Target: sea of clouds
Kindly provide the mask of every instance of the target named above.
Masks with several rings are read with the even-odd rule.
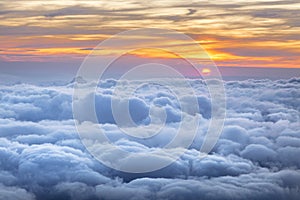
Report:
[[[189,84],[195,89],[200,112],[194,114],[192,109],[184,114],[191,116],[200,115],[199,127],[195,139],[184,155],[167,167],[153,172],[145,173],[126,173],[109,168],[90,155],[78,136],[72,112],[73,83],[60,86],[44,86],[24,84],[1,85],[0,90],[0,199],[27,200],[54,200],[131,199],[263,199],[299,199],[300,195],[300,78],[286,80],[259,80],[229,81],[225,82],[226,94],[227,115],[222,135],[208,156],[199,160],[198,154],[211,118],[211,108],[210,97],[203,80],[189,80]],[[111,79],[100,82],[95,95],[95,104],[100,128],[106,133],[113,144],[132,152],[144,152],[144,154],[119,161],[119,165],[145,165],[153,159],[146,154],[154,148],[163,148],[175,135],[182,118],[182,113],[176,96],[165,88],[153,85],[144,85],[135,92],[129,102],[131,118],[137,124],[146,125],[150,123],[149,108],[154,105],[166,112],[166,123],[162,132],[149,140],[137,139],[123,134],[117,125],[110,107],[114,88],[117,82]],[[189,96],[181,100],[189,106]],[[171,159],[166,155],[160,155],[161,159]]]

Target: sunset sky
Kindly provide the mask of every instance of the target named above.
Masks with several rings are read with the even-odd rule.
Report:
[[[300,200],[300,190],[300,0],[0,0],[0,200],[108,200],[119,199],[134,200],[138,199],[151,200],[249,200]]]
[[[172,0],[150,1],[125,0],[119,1],[113,0],[107,1],[53,0],[49,1],[31,0],[17,0],[13,2],[8,0],[1,0],[0,5],[0,60],[2,73],[6,72],[11,67],[17,70],[22,64],[22,69],[26,68],[31,69],[44,67],[46,71],[61,64],[70,68],[74,66],[78,67],[83,60],[98,43],[120,32],[137,28],[167,28],[184,33],[191,37],[206,49],[208,53],[219,67],[245,67],[268,68],[300,68],[300,25],[299,21],[300,15],[300,2],[296,0],[285,1],[281,0],[259,0],[209,1],[176,1]],[[152,51],[146,51],[141,54],[147,57],[157,57],[158,54]],[[192,50],[186,48],[187,54],[192,56]],[[169,60],[173,58],[166,55]],[[135,56],[141,56],[140,52]],[[159,54],[160,58],[165,56]]]

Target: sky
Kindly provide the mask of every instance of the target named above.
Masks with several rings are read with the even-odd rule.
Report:
[[[300,195],[300,107],[299,103],[300,95],[300,0],[238,0],[194,1],[156,0],[150,1],[128,0],[85,1],[77,0],[0,0],[0,199],[15,200],[51,200],[144,199],[175,200],[179,199],[228,200],[254,199],[259,200],[298,200]],[[196,71],[189,61],[198,66]],[[111,58],[119,57],[111,63]],[[224,81],[219,78],[219,70]]]
[[[134,0],[118,1],[87,1],[73,0],[59,1],[19,0],[12,2],[8,0],[1,0],[0,5],[0,66],[1,73],[10,76],[21,76],[17,73],[38,78],[37,73],[47,79],[47,74],[54,74],[58,77],[73,76],[83,60],[98,43],[120,32],[140,28],[166,28],[178,31],[189,36],[202,46],[224,74],[231,76],[260,77],[265,76],[287,78],[299,75],[300,53],[300,38],[299,33],[300,3],[296,0],[285,1],[281,0],[275,0],[193,1],[189,2],[168,0],[147,2]],[[137,57],[174,59],[174,58],[152,51],[132,53]],[[187,57],[194,57],[191,49],[185,48]],[[261,68],[260,70],[247,71],[244,67]],[[177,44],[179,48],[184,48],[186,44]],[[169,41],[164,45],[169,45]]]

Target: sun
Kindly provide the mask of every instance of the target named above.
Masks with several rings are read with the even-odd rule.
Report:
[[[212,71],[208,68],[203,68],[202,71],[202,75],[209,75],[211,72]]]

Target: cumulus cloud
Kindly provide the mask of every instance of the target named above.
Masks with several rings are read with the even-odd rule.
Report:
[[[0,87],[0,199],[40,200],[63,199],[87,200],[92,199],[139,199],[297,199],[300,194],[300,163],[298,158],[300,153],[299,113],[300,107],[296,100],[300,98],[300,79],[295,79],[274,81],[266,80],[253,80],[226,82],[227,108],[227,119],[221,136],[210,154],[203,158],[199,158],[199,151],[211,119],[211,105],[205,83],[200,80],[188,80],[195,90],[198,105],[190,105],[191,97],[188,93],[180,99],[165,89],[143,84],[136,91],[129,100],[129,111],[134,123],[146,127],[151,123],[158,127],[164,119],[161,113],[165,113],[165,124],[158,134],[146,139],[133,137],[123,133],[115,119],[110,105],[112,101],[117,102],[117,113],[123,113],[124,99],[112,95],[117,82],[111,79],[100,82],[95,95],[95,105],[98,124],[86,123],[91,127],[97,127],[102,130],[113,144],[133,154],[118,161],[119,165],[141,166],[150,164],[158,158],[168,160],[172,158],[171,154],[148,155],[154,150],[162,148],[172,140],[176,134],[183,117],[195,118],[199,117],[199,127],[193,142],[183,155],[169,166],[152,172],[142,173],[128,173],[112,169],[100,162],[88,152],[77,133],[72,114],[72,104],[73,82],[65,86],[43,86],[20,84]],[[112,156],[106,147],[102,146],[101,153]],[[181,105],[190,108],[181,112]],[[135,131],[135,127],[127,127],[129,131]],[[177,88],[185,90],[179,83]],[[83,116],[86,108],[81,107]],[[126,84],[142,84],[137,82]],[[89,84],[84,81],[79,84]],[[127,123],[122,124],[125,128]]]
[[[25,200],[34,200],[35,198],[35,196],[31,193],[30,193],[25,190],[21,188],[15,187],[9,187],[1,185],[0,186],[0,198],[3,199],[8,199]]]

